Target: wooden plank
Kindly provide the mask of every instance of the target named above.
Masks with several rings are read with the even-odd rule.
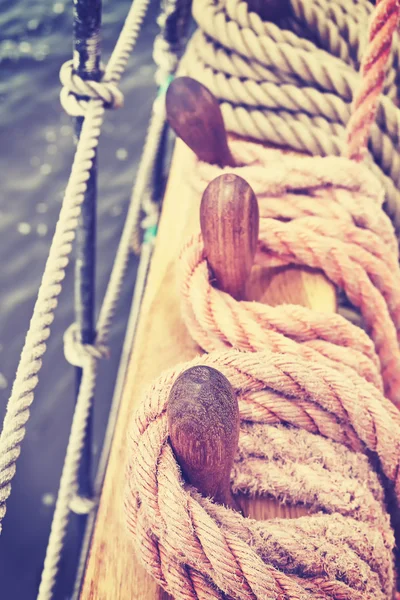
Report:
[[[126,436],[131,414],[148,384],[164,370],[180,362],[191,359],[201,351],[189,336],[180,314],[179,293],[176,281],[176,261],[184,240],[198,223],[200,198],[196,198],[181,178],[189,151],[179,140],[175,152],[161,219],[157,243],[150,272],[137,334],[117,424],[81,593],[81,600],[154,600],[165,596],[159,593],[155,584],[147,575],[135,556],[131,542],[125,528],[123,511],[124,469],[126,462]],[[322,275],[299,269],[293,268],[268,273],[254,268],[248,293],[251,299],[256,299],[275,304],[286,302],[300,303],[320,310],[332,311],[336,310],[336,299],[333,287]],[[255,517],[264,516],[265,500],[252,504],[251,512]],[[277,507],[276,503],[270,502],[270,515],[290,516],[286,508]]]

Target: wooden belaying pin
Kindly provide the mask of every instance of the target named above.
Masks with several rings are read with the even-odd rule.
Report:
[[[259,230],[259,214],[257,198],[249,184],[242,178],[233,174],[224,174],[210,182],[203,195],[200,208],[200,222],[206,256],[218,288],[228,293],[238,300],[244,299],[246,283],[251,271],[257,246]]]
[[[226,377],[217,370],[207,366],[196,366],[188,369],[178,377],[171,389],[167,406],[167,413],[170,441],[185,478],[191,484],[204,496],[212,498],[216,502],[240,511],[240,508],[232,494],[230,484],[230,476],[238,443],[240,424],[238,402],[233,389]]]
[[[179,138],[183,140],[197,156],[200,160],[223,167],[228,166],[236,166],[228,146],[226,131],[218,101],[206,87],[197,81],[189,77],[178,77],[170,84],[166,94],[166,111],[169,124]]]

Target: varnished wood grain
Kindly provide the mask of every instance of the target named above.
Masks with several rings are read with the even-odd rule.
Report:
[[[240,177],[232,174],[224,174],[210,182],[203,195],[200,208],[200,221],[206,256],[214,279],[214,285],[239,300],[253,300],[273,305],[292,303],[317,308],[314,300],[317,291],[319,304],[326,310],[331,311],[335,309],[335,294],[322,274],[302,268],[288,267],[277,269],[263,269],[253,264],[257,246],[259,227],[259,213],[257,199],[250,185]],[[252,498],[242,495],[237,499],[244,514],[260,520],[276,517],[293,518],[307,514],[307,508],[300,506],[286,506],[268,497]]]
[[[184,141],[199,158],[207,163],[222,166],[234,166],[235,162],[228,147],[226,131],[218,101],[208,89],[196,80],[189,77],[177,77],[169,86],[166,96],[166,111],[169,124],[179,138]]]
[[[335,289],[331,282],[319,271],[309,268],[293,266],[272,268],[268,270],[255,266],[252,271],[246,287],[245,295],[248,300],[260,302],[274,306],[282,304],[295,304],[307,307],[320,312],[337,312],[337,301]]]
[[[175,382],[171,389],[168,401],[167,413],[171,444],[184,476],[203,496],[213,498],[217,503],[226,505],[236,510],[241,510],[231,492],[230,475],[238,446],[240,423],[238,401],[233,389],[226,377],[214,368],[201,365],[186,370]]]
[[[187,224],[197,220],[198,229],[200,199],[195,197],[180,175],[186,167],[189,151],[183,143],[178,140],[163,209],[157,242],[144,299],[134,350],[131,359],[117,424],[81,594],[81,600],[159,600],[165,597],[146,573],[134,553],[133,546],[125,528],[122,508],[124,489],[124,466],[126,462],[126,436],[130,417],[147,385],[164,370],[196,356],[200,351],[187,332],[180,313],[179,292],[176,280],[177,257],[184,241],[194,227]],[[296,269],[272,274],[259,273],[253,268],[247,293],[254,299],[261,299],[275,304],[282,301],[304,304],[318,310],[336,310],[334,287],[322,276]],[[293,516],[285,507],[278,506],[280,516]],[[269,515],[273,516],[277,504],[271,504]],[[257,504],[253,504],[254,517],[259,517]],[[265,501],[261,504],[262,515],[265,510]]]
[[[246,284],[252,269],[258,240],[259,226],[259,213],[257,199],[252,189],[244,179],[233,174],[224,174],[210,182],[203,195],[200,208],[200,222],[206,256],[218,288],[230,294],[235,298],[239,300],[244,298]]]

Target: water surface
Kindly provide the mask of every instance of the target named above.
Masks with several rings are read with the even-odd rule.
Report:
[[[2,420],[27,329],[70,170],[74,150],[71,119],[63,113],[59,100],[59,69],[63,62],[72,57],[72,4],[47,0],[0,0],[0,257],[0,416]],[[31,413],[0,541],[0,567],[1,597],[7,600],[28,600],[36,598],[40,575],[74,406],[74,370],[63,359],[62,336],[66,328],[73,320],[73,268],[69,265]],[[157,6],[153,3],[137,46],[120,86],[125,96],[125,108],[107,113],[99,148],[97,291],[98,305],[104,292],[126,211],[132,184],[142,148],[155,89],[153,81],[152,42],[157,31],[155,19]],[[95,448],[97,455],[105,427],[136,269],[136,261],[132,260],[113,329],[110,360],[102,362],[95,408]],[[105,0],[103,11],[103,61],[109,56],[129,7],[130,2]],[[74,520],[68,537],[55,598],[69,598],[77,554],[78,523]]]

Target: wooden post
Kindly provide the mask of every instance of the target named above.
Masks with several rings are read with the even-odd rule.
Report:
[[[218,102],[208,89],[197,81],[189,77],[178,77],[170,85],[166,94],[166,103],[167,119],[171,127],[179,138],[183,140],[201,160],[212,164],[216,164],[222,167],[236,165],[230,152],[227,141],[227,136],[220,108]]]
[[[178,377],[171,389],[168,402],[167,411],[171,445],[185,477],[203,496],[213,498],[215,502],[228,506],[236,510],[241,510],[232,494],[230,484],[230,476],[238,444],[240,424],[238,401],[232,387],[226,377],[217,370],[206,366],[197,366],[188,369]]]
[[[200,208],[200,221],[205,250],[208,262],[217,283],[218,288],[228,293],[238,300],[244,299],[246,284],[252,269],[258,240],[259,228],[259,215],[258,204],[255,194],[247,182],[240,177],[233,174],[226,174],[218,177],[209,184],[203,195]]]

